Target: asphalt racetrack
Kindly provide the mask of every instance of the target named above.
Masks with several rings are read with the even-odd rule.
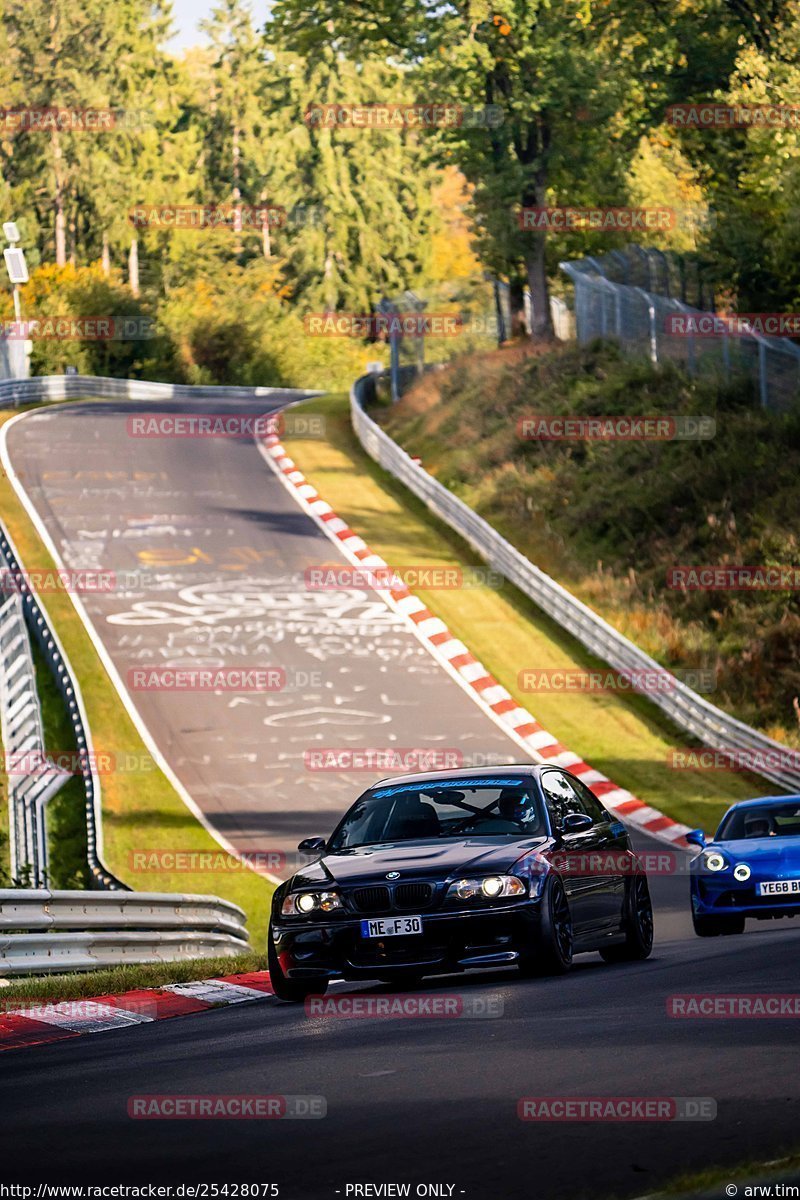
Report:
[[[77,1183],[276,1182],[285,1200],[335,1199],[354,1183],[444,1183],[471,1200],[644,1195],[674,1175],[710,1164],[770,1159],[797,1142],[799,1116],[797,1019],[669,1019],[666,1000],[674,994],[795,992],[798,979],[799,932],[781,925],[736,937],[703,942],[677,930],[686,880],[657,880],[657,943],[652,959],[642,964],[607,967],[594,955],[578,959],[571,975],[557,980],[523,981],[511,970],[424,982],[421,992],[471,995],[502,1003],[502,1015],[491,1019],[307,1017],[304,1009],[269,1000],[41,1047],[5,1052],[0,1059],[3,1175],[5,1181]],[[654,1123],[523,1123],[516,1114],[520,1097],[711,1097],[718,1107],[714,1121]],[[300,1095],[325,1097],[327,1117],[316,1120],[134,1120],[127,1115],[131,1097],[163,1095]],[[672,941],[661,933],[672,925]]]
[[[189,413],[190,405],[93,402],[37,411],[16,424],[7,435],[11,461],[67,569],[113,573],[114,590],[80,593],[85,608],[157,746],[215,830],[236,848],[263,861],[295,851],[299,838],[330,832],[336,819],[368,783],[388,772],[319,771],[313,753],[326,750],[418,749],[438,754],[433,766],[480,766],[517,760],[524,753],[435,662],[405,622],[368,589],[308,590],[304,583],[307,569],[345,560],[264,463],[250,435],[210,439],[131,436],[129,420],[137,414]],[[275,691],[182,691],[136,686],[135,671],[165,668],[275,668]],[[259,416],[271,406],[229,402],[214,411]],[[276,409],[293,394],[271,400]]]
[[[492,1018],[316,1018],[271,1000],[0,1055],[1,1144],[3,1181],[78,1183],[276,1183],[284,1200],[346,1197],[352,1184],[437,1184],[441,1195],[482,1200],[645,1195],[678,1173],[750,1159],[767,1160],[800,1142],[797,1019],[676,1019],[668,1015],[668,998],[677,994],[793,993],[800,978],[800,931],[789,922],[766,924],[739,937],[698,940],[691,932],[686,876],[654,877],[656,948],[646,963],[612,966],[585,955],[564,979],[524,981],[510,970],[425,982],[422,992],[483,996],[503,1011]],[[304,594],[296,579],[307,566],[335,559],[335,551],[272,476],[249,440],[136,440],[126,434],[126,418],[136,407],[104,403],[71,406],[25,418],[9,432],[11,459],[67,564],[143,573],[138,588],[83,599],[120,673],[154,662],[275,663],[296,687],[235,705],[236,696],[137,691],[134,700],[163,753],[214,827],[241,849],[293,846],[299,836],[324,833],[362,784],[359,777],[306,771],[306,751],[316,746],[458,746],[467,760],[508,761],[521,753],[438,667],[409,632],[370,595]],[[135,1120],[127,1115],[131,1096],[213,1094],[322,1096],[328,1113],[319,1120]],[[715,1120],[638,1123],[521,1121],[516,1108],[522,1097],[615,1097],[710,1098],[716,1106]]]

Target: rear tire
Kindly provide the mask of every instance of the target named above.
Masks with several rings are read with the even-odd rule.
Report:
[[[603,960],[608,963],[639,961],[647,959],[652,951],[654,931],[653,911],[647,878],[643,873],[632,878],[626,892],[622,929],[625,934],[625,942],[601,949],[600,954]]]
[[[553,976],[566,974],[572,966],[574,937],[572,918],[563,882],[559,876],[551,874],[546,881],[541,903],[541,926],[539,938],[533,948],[522,955],[519,962],[520,972],[526,977]]]
[[[742,915],[698,915],[692,914],[694,930],[697,936],[702,937],[728,936],[741,934],[745,931],[746,918]]]
[[[279,1000],[289,1003],[302,1003],[311,996],[322,996],[327,992],[328,984],[327,979],[323,979],[318,982],[306,981],[294,981],[287,978],[280,965],[270,929],[268,936],[268,966],[271,986],[275,995]]]

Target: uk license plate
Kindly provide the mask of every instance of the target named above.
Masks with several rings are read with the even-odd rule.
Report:
[[[766,881],[759,883],[759,894],[763,896],[800,894],[800,879]]]
[[[365,938],[379,938],[397,936],[419,935],[423,933],[422,916],[404,916],[403,917],[376,919],[365,919],[361,921],[361,935]]]

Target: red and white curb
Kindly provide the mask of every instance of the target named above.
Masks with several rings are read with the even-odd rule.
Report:
[[[677,822],[618,786],[563,745],[511,696],[436,615],[398,579],[396,585],[389,590],[375,589],[388,605],[408,622],[416,635],[436,659],[493,720],[534,760],[565,767],[585,782],[606,807],[626,822],[660,841],[685,845],[684,837],[689,827]],[[271,432],[258,444],[262,455],[289,491],[353,565],[384,571],[392,569],[332,509],[287,454],[277,434]]]
[[[169,985],[155,989],[138,989],[121,994],[49,1003],[14,1006],[0,1013],[0,1051],[61,1041],[87,1034],[104,1032],[179,1016],[190,1015],[232,1004],[265,999],[273,994],[268,973],[264,971],[240,974],[193,982]]]

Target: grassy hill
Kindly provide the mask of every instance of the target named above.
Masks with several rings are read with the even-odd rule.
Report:
[[[800,731],[792,701],[800,692],[800,593],[788,591],[679,591],[668,586],[668,571],[677,565],[800,565],[800,410],[783,416],[759,411],[744,391],[689,380],[676,370],[623,359],[615,346],[595,345],[583,349],[572,346],[515,347],[461,360],[449,369],[426,377],[381,419],[387,431],[441,481],[485,517],[518,548],[666,666],[673,668],[713,667],[716,671],[715,703],[779,739],[800,747]],[[519,421],[539,414],[589,416],[617,414],[711,416],[717,424],[713,438],[693,441],[532,441],[520,436]]]

